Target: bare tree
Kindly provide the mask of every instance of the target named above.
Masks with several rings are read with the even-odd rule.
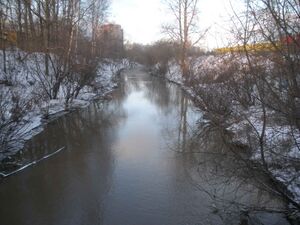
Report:
[[[203,36],[205,32],[201,32],[197,24],[199,11],[198,10],[198,0],[166,0],[166,4],[172,15],[174,19],[174,23],[172,24],[163,25],[163,32],[168,35],[169,38],[173,41],[179,43],[180,47],[178,58],[179,65],[180,65],[183,76],[187,79],[190,74],[188,54],[188,49],[193,46],[197,44]]]
[[[99,36],[100,26],[105,20],[107,16],[107,12],[109,7],[109,0],[91,0],[90,4],[91,6],[91,21],[92,43],[91,52],[93,56],[95,56],[97,51],[96,52],[97,48],[100,48],[100,46],[97,46],[97,39],[99,39]]]

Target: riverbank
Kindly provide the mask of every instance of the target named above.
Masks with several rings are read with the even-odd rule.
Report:
[[[247,70],[247,61],[245,57],[241,56],[226,54],[227,55],[206,56],[202,56],[194,60],[192,66],[194,77],[187,83],[185,83],[180,71],[180,66],[173,61],[168,62],[168,72],[160,76],[178,85],[191,96],[195,104],[204,114],[204,118],[211,124],[216,124],[227,132],[232,136],[232,143],[242,146],[247,149],[250,155],[250,161],[256,168],[261,167],[263,172],[264,168],[263,162],[268,166],[268,173],[273,181],[279,188],[268,187],[275,192],[289,203],[292,210],[296,209],[300,202],[300,173],[298,169],[300,158],[299,144],[300,142],[300,135],[294,127],[287,124],[280,114],[276,112],[271,108],[266,108],[265,116],[267,121],[264,124],[262,107],[257,97],[258,94],[255,88],[249,89],[254,91],[248,95],[253,98],[253,102],[249,102],[249,107],[241,106],[234,97],[239,97],[233,91],[237,89],[235,86],[229,87],[230,82],[237,85],[243,85],[243,71]],[[272,71],[276,70],[276,66],[274,62],[264,60],[259,57],[256,59],[257,65],[261,71],[272,75]],[[151,69],[152,74],[156,75],[159,70],[159,65]],[[259,139],[262,135],[264,139],[264,145],[259,145]],[[261,148],[264,148],[264,159],[261,158]],[[211,113],[213,110],[216,114]]]
[[[76,98],[69,100],[66,106],[66,100],[69,89],[74,88],[67,83],[62,83],[56,99],[49,99],[44,94],[47,89],[46,85],[50,82],[52,78],[42,80],[42,78],[37,70],[44,65],[41,60],[43,53],[28,53],[17,50],[6,52],[6,60],[7,58],[5,72],[1,62],[0,73],[0,90],[1,122],[0,127],[1,131],[0,138],[0,172],[5,170],[7,166],[13,164],[13,156],[24,147],[25,143],[33,137],[41,132],[46,124],[74,110],[87,107],[93,101],[109,97],[109,93],[117,87],[117,78],[121,70],[129,66],[128,60],[112,60],[106,59],[99,62],[94,76],[92,81],[81,89]]]

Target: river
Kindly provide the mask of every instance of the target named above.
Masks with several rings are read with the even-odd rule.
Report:
[[[266,213],[263,209],[282,210],[286,206],[283,202],[260,188],[253,177],[238,167],[238,161],[224,151],[212,137],[207,142],[210,147],[202,151],[190,142],[203,116],[179,87],[159,78],[153,77],[139,69],[124,71],[120,79],[120,87],[112,93],[111,100],[95,102],[87,108],[73,112],[49,123],[42,132],[27,143],[26,147],[18,156],[20,162],[31,162],[62,148],[62,151],[10,177],[0,180],[0,224],[5,225],[150,225],[162,225],[241,224],[245,215],[245,210],[249,207],[254,209],[250,216],[254,225],[260,220],[266,224],[288,224],[280,213]]]

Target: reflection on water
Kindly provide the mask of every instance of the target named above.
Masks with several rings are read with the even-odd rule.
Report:
[[[0,181],[0,224],[67,224],[144,225],[154,225],[239,224],[245,208],[249,207],[259,209],[266,207],[280,209],[284,204],[257,186],[254,180],[241,165],[238,159],[227,153],[220,145],[217,135],[208,135],[205,144],[196,144],[197,137],[194,131],[198,126],[197,121],[201,120],[201,114],[193,107],[191,102],[179,88],[160,79],[151,77],[142,71],[129,71],[121,77],[120,86],[113,96],[112,100],[102,103],[94,103],[89,108],[69,114],[49,124],[45,131],[29,142],[26,149],[18,156],[21,163],[40,158],[64,146],[66,147],[64,151],[45,161],[16,175]],[[262,216],[270,222],[280,222],[280,217],[273,215]]]

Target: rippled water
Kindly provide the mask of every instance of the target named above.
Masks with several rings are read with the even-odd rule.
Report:
[[[152,77],[141,70],[130,70],[121,76],[120,87],[113,93],[112,100],[92,104],[89,108],[71,113],[47,125],[44,131],[29,142],[26,149],[18,157],[22,163],[36,160],[65,146],[63,151],[11,177],[1,180],[0,187],[0,224],[7,225],[80,225],[169,225],[230,224],[239,224],[243,217],[242,211],[248,206],[255,208],[266,207],[280,209],[285,206],[282,202],[259,188],[254,177],[246,173],[235,158],[227,154],[214,136],[208,136],[206,147],[191,144],[191,139],[196,139],[193,132],[199,125],[196,121],[201,120],[201,113],[196,110],[180,88],[161,79]],[[286,224],[281,215],[263,213],[259,210],[253,212],[252,218],[264,220],[269,224]]]

